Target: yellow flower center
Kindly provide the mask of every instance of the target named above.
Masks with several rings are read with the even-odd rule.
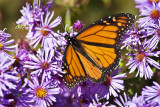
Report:
[[[144,59],[145,55],[144,52],[141,52],[137,54],[136,57],[140,62]]]
[[[4,45],[0,43],[0,50],[2,50],[3,46]]]
[[[44,89],[40,87],[41,88],[37,88],[36,91],[36,96],[40,98],[44,98],[43,99],[46,97],[47,93],[48,92]]]
[[[44,61],[41,65],[42,69],[46,69],[45,70],[49,68],[49,63],[45,62]]]
[[[40,31],[43,36],[49,36],[47,35],[51,32],[50,31],[46,31],[46,29],[50,29],[47,27],[45,27],[40,30],[42,31]]]
[[[151,11],[151,18],[154,19],[158,19],[160,16],[160,12],[158,10],[155,10]]]
[[[158,3],[160,1],[158,0],[147,0],[151,3],[154,2]]]

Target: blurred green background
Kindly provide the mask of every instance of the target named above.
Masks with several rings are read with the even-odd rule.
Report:
[[[55,10],[55,14],[54,18],[58,16],[62,16],[62,24],[57,28],[54,30],[61,29],[61,31],[64,31],[64,27],[61,25],[65,25],[65,20],[66,10],[69,9],[71,14],[71,24],[73,24],[77,19],[82,21],[85,25],[86,26],[90,24],[99,19],[109,15],[120,13],[124,13],[126,12],[138,15],[138,9],[135,8],[135,4],[134,0],[53,0],[53,2],[55,5],[53,8],[54,12]],[[26,31],[24,30],[15,29],[16,23],[16,22],[21,16],[20,9],[22,9],[22,6],[25,6],[26,2],[33,3],[33,0],[0,0],[0,30],[2,30],[5,28],[7,28],[6,32],[10,33],[16,39],[20,37],[25,36]],[[49,0],[43,0],[43,3],[47,2]]]

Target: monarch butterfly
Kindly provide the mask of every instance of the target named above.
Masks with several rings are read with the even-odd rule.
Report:
[[[71,37],[68,35],[65,36],[66,41],[67,39],[68,44],[65,51],[63,58],[62,68],[65,73],[63,76],[63,79],[65,83],[68,88],[73,88],[75,85],[88,79],[95,83],[100,83],[105,81],[106,77],[105,73],[108,72],[112,72],[117,65],[118,65],[120,58],[120,48],[119,44],[124,34],[131,26],[134,23],[135,17],[134,15],[127,13],[122,13],[103,18],[95,22],[89,26],[78,33],[75,37]]]

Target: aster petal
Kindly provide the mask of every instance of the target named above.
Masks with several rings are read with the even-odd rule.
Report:
[[[119,78],[125,78],[126,77],[126,73],[122,73],[124,74],[120,74],[112,77],[112,78],[116,78],[114,79]]]
[[[56,98],[53,96],[49,96],[49,97],[52,101],[56,102]]]
[[[133,64],[129,66],[129,70],[131,68],[130,72],[128,73],[133,73],[131,72],[135,71],[135,69],[139,66],[140,62],[139,64],[138,61],[134,61],[136,62],[134,63]]]
[[[160,69],[160,64],[152,59],[148,57],[147,58],[147,62],[148,62],[152,65],[156,67],[158,69]]]
[[[50,53],[49,57],[50,56],[48,60],[48,62],[52,62],[51,61],[54,55],[54,50],[51,50]]]
[[[6,45],[9,45],[13,43],[14,43],[14,39],[10,39],[12,40],[7,41],[4,43],[2,44]]]
[[[53,28],[59,25],[60,24],[62,19],[60,19],[62,18],[58,16],[49,26],[51,27],[49,28]]]
[[[120,89],[123,90],[124,88],[124,86],[119,83],[113,82],[115,83],[111,85],[114,86],[116,90]]]
[[[35,71],[31,72],[31,75],[35,74],[39,74],[40,70],[41,69],[36,69],[38,70],[33,70]]]
[[[40,37],[36,40],[39,40],[34,42],[36,42],[33,47],[33,49],[34,47],[35,49],[40,42],[42,38],[43,41],[42,37]],[[33,42],[32,41],[32,43],[33,43]]]
[[[42,25],[48,25],[49,22],[51,22],[48,20],[48,16],[49,18],[53,18],[50,16],[50,12],[47,12],[44,23]],[[50,17],[49,16],[50,16]]]
[[[135,62],[136,61],[132,58],[131,57],[126,65],[127,66]]]
[[[51,20],[52,19],[54,15],[54,11],[53,10],[47,22],[47,26]]]
[[[29,83],[28,84],[33,90],[35,88],[34,84],[27,79],[25,77],[25,81],[24,79],[25,83]]]
[[[49,49],[47,49],[49,48],[45,49],[45,59],[43,60],[48,61],[49,55]]]
[[[39,84],[38,78],[33,78],[33,83],[36,87],[40,85]]]
[[[52,89],[48,89],[48,94],[59,94],[60,92],[60,88],[56,88]]]
[[[160,86],[157,82],[153,81],[154,85],[156,85],[159,89],[160,87]]]
[[[111,87],[110,87],[109,91],[111,95],[112,93],[114,97],[117,97],[118,95],[115,90]]]

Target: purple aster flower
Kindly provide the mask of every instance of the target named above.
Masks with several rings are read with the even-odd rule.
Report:
[[[16,50],[14,49],[18,46],[16,45],[12,45],[10,44],[14,43],[14,39],[12,39],[8,41],[0,41],[0,57],[7,56],[8,58],[12,58],[11,57],[6,51],[11,51],[12,52]]]
[[[22,87],[22,81],[18,81],[20,82],[18,83],[16,89],[13,89],[4,93],[6,94],[4,95],[2,104],[5,106],[10,107],[24,107],[31,106],[31,102],[32,96],[31,98],[28,92],[27,91],[27,87],[26,89],[24,84]]]
[[[81,21],[77,20],[76,21],[73,25],[74,30],[78,32],[82,30],[83,29],[83,25]]]
[[[124,84],[123,86],[124,81],[122,79],[126,77],[126,74],[125,73],[119,74],[117,73],[120,73],[122,70],[117,67],[111,74],[107,74],[107,78],[105,82],[101,84],[92,84],[94,85],[90,87],[92,87],[91,90],[92,93],[96,93],[101,97],[106,97],[108,100],[110,96],[113,95],[115,97],[119,96],[118,95],[119,92],[120,94],[120,90],[124,90]]]
[[[33,48],[34,48],[41,42],[42,42],[41,45],[41,47],[44,46],[45,42],[49,42],[45,40],[47,39],[45,38],[49,38],[53,40],[54,40],[55,45],[56,45],[56,41],[57,41],[55,37],[54,38],[55,34],[54,36],[55,32],[51,29],[57,26],[61,23],[61,17],[58,16],[56,19],[51,22],[52,17],[53,19],[54,12],[54,10],[52,13],[48,12],[46,14],[45,20],[43,16],[41,16],[41,22],[40,26],[36,26],[34,30],[29,32],[26,37],[31,40],[30,45],[34,45]]]
[[[139,45],[138,49],[136,48],[132,49],[136,52],[134,53],[130,53],[126,55],[132,56],[131,57],[126,65],[128,65],[126,66],[130,65],[129,67],[130,71],[129,73],[131,73],[136,70],[137,67],[138,71],[136,75],[136,78],[139,73],[141,78],[144,77],[146,78],[144,79],[151,79],[152,75],[153,77],[153,72],[149,65],[149,64],[157,68],[158,69],[160,69],[160,64],[154,60],[150,58],[151,56],[160,57],[158,56],[160,53],[160,51],[153,51],[152,47],[150,50],[147,45],[147,44],[148,43],[144,41],[140,47]]]
[[[6,41],[10,36],[11,38],[11,35],[7,33],[3,32],[5,31],[5,28],[2,32],[2,30],[0,30],[0,41]]]
[[[36,10],[40,9],[44,12],[50,11],[48,10],[54,6],[53,1],[53,0],[48,1],[44,4],[46,5],[42,5],[43,0],[36,0],[33,2],[33,6],[34,10]]]
[[[137,28],[136,23],[135,21],[135,24],[131,27],[134,29],[129,29],[127,33],[125,35],[122,41],[123,45],[121,48],[121,49],[125,47],[128,49],[130,49],[128,48],[134,46],[138,44],[141,45],[140,38],[141,38],[143,34],[142,30],[139,31]]]
[[[16,87],[16,85],[14,83],[18,82],[19,78],[18,76],[17,78],[17,74],[18,74],[16,70],[14,70],[10,71],[9,68],[14,62],[16,60],[10,60],[12,61],[7,60],[3,60],[0,64],[0,96],[4,96],[3,91],[8,91],[8,89],[15,89]]]
[[[153,49],[157,48],[157,46],[160,40],[160,20],[158,20],[158,25],[156,24],[150,24],[150,26],[144,29],[148,30],[147,31],[147,36],[151,36],[153,37],[148,40],[148,46],[151,48],[155,48]]]
[[[107,103],[108,104],[110,103],[107,101],[103,103],[99,101],[102,99],[98,98],[98,96],[99,95],[95,94],[95,99],[92,100],[92,103],[90,103],[89,107],[106,107]],[[110,105],[110,107],[111,107],[111,106]],[[113,106],[112,105],[112,107],[113,107]]]
[[[145,100],[146,101],[150,101],[151,104],[156,104],[160,106],[160,86],[157,82],[153,82],[154,85],[150,87],[148,86],[145,87],[147,88],[143,88],[142,94]]]
[[[114,102],[119,106],[122,107],[135,107],[135,106],[132,102],[131,104],[131,100],[129,96],[128,98],[125,92],[124,92],[123,96],[119,95],[120,96],[116,98]],[[123,99],[123,97],[124,97],[124,98]],[[132,106],[132,104],[133,104],[133,105]]]
[[[140,14],[141,12],[140,16],[144,16],[144,17],[139,19],[138,22],[140,27],[142,27],[150,25],[150,23],[156,23],[157,24],[158,23],[158,19],[160,19],[160,13],[159,15],[160,11],[160,7],[156,4],[153,2],[153,6],[149,7],[148,6],[144,6],[145,9],[139,10],[141,11]]]
[[[149,107],[149,103],[148,105],[147,103],[144,99],[143,96],[138,96],[136,93],[135,96],[134,95],[130,103],[134,106],[137,107]]]
[[[152,3],[155,2],[155,3],[159,3],[159,0],[135,0],[136,4],[138,5],[135,7],[140,9],[140,10],[144,8],[144,6],[148,6],[148,7],[152,6]]]
[[[25,50],[24,52],[24,49],[20,50],[20,48],[19,50],[17,46],[15,56],[12,56],[13,60],[14,60],[12,64],[9,68],[10,69],[14,69],[18,72],[17,76],[19,77],[23,77],[23,76],[27,75],[27,72],[23,65],[23,63],[26,61],[31,59],[28,59],[29,55],[29,52],[27,55]]]
[[[43,14],[42,10],[38,7],[34,7],[36,8],[32,7],[29,3],[26,3],[26,7],[23,7],[22,11],[21,9],[20,11],[22,15],[22,16],[16,23],[19,25],[21,25],[27,28],[28,29],[32,29],[35,24],[39,22],[40,22],[41,15],[43,15]]]
[[[41,82],[38,81],[38,76],[37,78],[36,76],[32,78],[32,82],[27,79],[25,79],[25,81],[28,85],[30,88],[29,92],[31,93],[32,97],[32,101],[35,107],[41,107],[39,106],[46,107],[54,104],[52,103],[55,102],[56,102],[56,98],[54,96],[55,94],[59,94],[60,92],[60,88],[56,87],[57,86],[51,87],[51,84],[52,80],[45,81],[47,80],[44,78],[41,79]]]
[[[16,23],[19,25],[21,25],[30,30],[33,30],[34,27],[41,22],[41,17],[47,12],[48,12],[51,7],[53,7],[53,5],[52,0],[51,0],[45,3],[47,4],[43,5],[42,6],[42,1],[44,0],[36,0],[33,2],[33,6],[32,6],[28,3],[26,3],[26,7],[23,7],[22,11],[21,9],[20,11],[22,15],[22,16]]]
[[[45,48],[46,49],[41,49],[40,51],[40,48],[37,52],[37,55],[36,56],[31,54],[29,56],[31,59],[31,61],[26,61],[24,67],[28,68],[34,71],[31,72],[31,75],[34,75],[32,74],[40,76],[43,74],[44,76],[48,76],[48,78],[51,78],[51,74],[55,74],[53,75],[63,73],[59,64],[58,61],[61,60],[62,56],[62,55],[53,49]]]

